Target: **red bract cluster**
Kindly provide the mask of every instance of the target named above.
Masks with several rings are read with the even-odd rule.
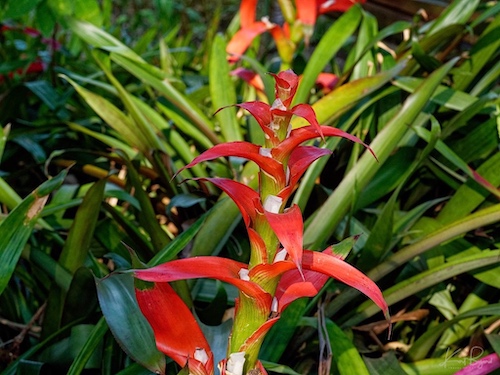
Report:
[[[208,344],[190,311],[167,283],[182,279],[213,278],[233,285],[241,291],[235,303],[234,327],[228,343],[227,358],[219,364],[222,374],[241,375],[253,369],[265,372],[258,360],[258,353],[264,337],[290,303],[298,298],[315,296],[329,278],[334,278],[357,289],[373,300],[387,315],[388,308],[378,287],[365,275],[344,261],[342,256],[335,254],[335,248],[330,247],[322,252],[303,249],[303,221],[300,209],[295,204],[287,208],[287,201],[300,178],[313,161],[331,153],[326,149],[302,145],[305,141],[330,136],[342,137],[363,144],[359,139],[338,129],[319,125],[312,107],[306,104],[291,105],[298,83],[298,77],[289,69],[274,76],[276,100],[272,105],[256,101],[237,105],[255,117],[266,136],[265,144],[261,146],[245,142],[233,142],[217,145],[194,159],[186,168],[191,167],[201,162],[221,157],[238,156],[254,162],[260,167],[258,192],[235,180],[223,178],[202,178],[217,186],[232,198],[241,212],[251,244],[251,255],[249,265],[219,257],[198,257],[175,260],[152,268],[135,271],[135,277],[147,281],[155,282],[154,287],[136,292],[140,307],[153,328],[158,348],[182,366],[188,366],[192,374],[212,374],[214,370],[213,356]],[[308,126],[292,130],[290,123],[292,116],[300,116],[309,122]]]

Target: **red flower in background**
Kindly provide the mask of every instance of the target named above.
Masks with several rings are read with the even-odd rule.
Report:
[[[246,51],[255,37],[267,31],[270,32],[276,44],[279,53],[283,60],[290,54],[290,44],[295,44],[297,40],[290,41],[291,34],[290,29],[296,26],[297,21],[303,28],[303,34],[307,44],[308,43],[313,31],[318,15],[331,12],[338,11],[345,12],[352,6],[357,3],[363,3],[367,0],[295,0],[296,14],[296,21],[292,24],[285,22],[282,26],[272,23],[266,17],[260,20],[256,20],[256,12],[257,0],[242,0],[240,4],[240,29],[232,38],[228,44],[226,50],[229,55],[229,60],[233,62],[237,61],[242,54]]]

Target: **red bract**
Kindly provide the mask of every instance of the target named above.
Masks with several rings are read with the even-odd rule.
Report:
[[[173,338],[178,337],[178,327],[173,328],[170,324],[178,324],[179,311],[190,317],[183,330],[190,332],[190,327],[195,323],[187,308],[178,309],[175,305],[183,304],[179,297],[172,297],[173,291],[166,283],[183,279],[200,278],[212,278],[234,285],[240,292],[235,304],[234,328],[229,339],[227,360],[223,360],[220,365],[222,374],[242,374],[262,366],[258,361],[258,353],[264,337],[290,303],[299,298],[316,296],[329,278],[334,278],[358,290],[374,301],[388,317],[388,307],[378,287],[365,275],[328,249],[318,252],[303,249],[303,221],[300,209],[296,204],[286,209],[286,203],[298,181],[311,163],[320,157],[331,154],[331,150],[301,145],[304,141],[327,136],[343,137],[368,147],[358,138],[338,129],[320,125],[311,106],[302,103],[290,108],[298,83],[298,77],[289,69],[274,76],[276,99],[273,106],[257,101],[236,105],[247,110],[255,117],[266,136],[266,148],[246,142],[234,142],[217,145],[195,158],[186,168],[190,168],[198,163],[222,157],[238,156],[253,161],[260,167],[258,192],[237,181],[225,178],[199,178],[195,180],[211,182],[232,198],[240,210],[249,236],[251,253],[249,265],[229,259],[208,256],[174,260],[149,269],[134,270],[134,276],[139,279],[159,283],[153,288],[137,292],[139,304],[153,327],[159,348],[183,366],[187,363],[192,374],[210,374],[209,365],[211,354],[200,331],[195,330],[194,344],[181,337],[174,344],[168,332],[174,329]],[[305,118],[311,125],[291,131],[290,120],[293,115]],[[162,318],[155,314],[156,306],[161,306]]]
[[[171,358],[182,367],[187,365],[191,374],[198,375],[212,375],[214,366],[212,353],[207,341],[193,315],[177,294],[168,283],[155,283],[153,287],[145,289],[136,289],[136,297],[141,310],[153,329],[158,349]]]
[[[352,6],[357,3],[363,3],[367,0],[296,0],[295,4],[297,12],[296,20],[288,20],[289,23],[284,23],[282,27],[270,22],[265,18],[260,21],[256,20],[256,0],[242,0],[240,4],[240,29],[232,38],[228,44],[226,50],[229,55],[229,61],[234,62],[243,54],[257,36],[269,30],[275,41],[278,48],[278,52],[282,51],[281,57],[285,58],[284,54],[290,54],[286,45],[290,38],[290,27],[297,27],[297,23],[303,27],[302,31],[307,44],[312,35],[314,25],[319,14],[337,11],[345,12]],[[298,40],[294,40],[288,47],[298,42]]]
[[[336,11],[344,12],[357,3],[363,3],[367,0],[318,0],[314,1],[308,0],[296,0],[297,17],[303,24],[312,26],[316,23],[317,15]]]
[[[271,297],[258,285],[249,281],[245,280],[245,272],[247,269],[247,265],[233,260],[224,258],[207,256],[198,257],[174,260],[148,269],[139,269],[134,271],[134,276],[139,279],[146,281],[157,282],[169,282],[188,279],[199,278],[210,278],[226,282],[235,286],[247,295],[255,299],[256,305],[265,308],[271,304]]]
[[[283,247],[289,255],[299,270],[301,270],[303,243],[303,226],[302,215],[300,209],[296,204],[289,209],[280,214],[271,213],[266,211],[265,215],[271,227],[281,243]]]
[[[264,84],[260,76],[255,72],[251,70],[242,68],[243,67],[239,67],[230,72],[231,75],[236,76],[242,79],[252,86],[257,90],[260,92],[264,92],[265,89]]]

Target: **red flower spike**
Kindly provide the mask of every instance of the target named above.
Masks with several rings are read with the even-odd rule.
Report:
[[[282,102],[284,106],[288,108],[290,105],[296,92],[298,86],[299,80],[298,76],[290,69],[289,70],[283,71],[276,74],[270,73],[275,79],[275,92],[276,98],[279,98]]]
[[[255,216],[258,210],[262,212],[262,208],[260,202],[260,197],[258,193],[248,186],[233,180],[224,178],[194,178],[194,180],[202,180],[209,181],[222,190],[236,203],[242,215],[244,221],[247,228],[250,226],[251,221],[255,221]]]
[[[209,375],[213,374],[213,356],[208,343],[197,322],[189,309],[168,283],[155,283],[153,288],[142,290],[136,289],[136,296],[140,309],[152,327],[158,349],[171,358],[182,367],[187,364],[191,373],[198,375]],[[207,360],[204,364],[195,358],[196,350],[203,350],[207,356]],[[189,332],[188,336],[185,332]]]
[[[185,168],[190,168],[199,163],[204,161],[211,160],[221,157],[226,157],[233,156],[245,158],[254,162],[264,171],[275,179],[279,185],[284,186],[285,184],[285,174],[281,163],[269,157],[260,154],[261,147],[247,142],[238,141],[221,144],[218,144],[207,150],[197,157],[190,163],[178,171],[177,175]]]
[[[299,271],[301,271],[301,266],[303,246],[303,221],[301,211],[297,205],[294,205],[282,213],[275,214],[267,211],[265,211],[265,216],[274,232],[284,248],[287,252]]]
[[[263,22],[259,21],[238,30],[231,39],[228,44],[226,48],[226,52],[230,55],[228,58],[230,62],[236,62],[239,58],[247,49],[255,38],[269,29],[269,25]]]
[[[272,298],[259,285],[241,278],[241,270],[247,270],[247,264],[241,263],[230,259],[210,256],[198,256],[200,257],[187,258],[170,261],[151,268],[134,270],[134,277],[145,281],[160,282],[169,282],[186,279],[201,278],[210,278],[226,282],[235,286],[248,296],[255,299],[256,308],[262,309],[266,309],[270,306]]]
[[[321,273],[304,269],[301,274],[297,269],[291,269],[284,273],[281,278],[276,290],[275,295],[279,302],[279,312],[281,312],[292,302],[299,298],[306,297],[312,297],[316,295],[330,277],[328,275]],[[297,281],[303,277],[305,281]],[[325,249],[324,253],[328,253],[330,251]],[[313,292],[313,287],[316,292]]]

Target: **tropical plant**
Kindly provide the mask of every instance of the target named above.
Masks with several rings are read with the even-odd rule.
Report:
[[[388,324],[377,307],[343,284],[328,280],[313,298],[297,298],[283,309],[260,345],[258,360],[269,373],[306,373],[377,374],[391,371],[410,374],[451,374],[460,371],[494,371],[500,352],[498,342],[499,177],[498,38],[500,4],[496,1],[454,0],[435,19],[427,20],[423,11],[408,22],[398,21],[380,30],[377,19],[358,4],[335,16],[322,14],[317,2],[279,1],[283,18],[272,16],[266,27],[284,32],[287,49],[263,32],[228,61],[226,53],[246,25],[260,22],[255,15],[268,13],[267,2],[242,2],[247,8],[230,23],[221,1],[209,12],[158,1],[156,12],[127,12],[134,22],[116,18],[111,2],[100,2],[102,16],[87,18],[78,6],[60,14],[64,1],[8,2],[12,20],[5,21],[6,5],[0,11],[5,29],[0,41],[4,55],[0,119],[3,123],[0,198],[5,214],[0,225],[0,354],[3,374],[57,372],[74,374],[95,369],[106,374],[163,372],[176,373],[180,368],[156,348],[155,336],[136,301],[133,275],[195,262],[199,276],[221,271],[197,267],[196,257],[241,266],[225,280],[247,285],[237,273],[249,263],[258,271],[262,258],[257,257],[254,222],[256,205],[240,210],[227,195],[260,197],[258,165],[230,155],[225,142],[247,142],[273,149],[260,130],[274,99],[274,77],[281,69],[290,67],[301,76],[293,99],[285,108],[313,108],[319,127],[310,126],[311,117],[298,110],[290,122],[293,135],[319,128],[326,137],[307,140],[296,149],[312,159],[314,155],[325,154],[309,167],[280,208],[280,218],[304,216],[303,248],[321,251],[334,242],[334,251],[349,255],[344,260],[367,274],[380,288],[391,312],[392,336],[387,338]],[[161,288],[195,316],[216,361],[225,357],[233,305],[239,291],[229,283],[204,279],[186,281],[186,270],[178,271],[170,287],[141,284],[139,294]],[[334,128],[369,145],[377,160],[359,143],[328,135]],[[266,162],[263,170],[284,177],[267,156],[239,155]],[[48,63],[40,73],[24,75],[26,68],[39,59]],[[281,263],[296,270],[302,245]],[[249,332],[242,330],[242,336],[231,341],[230,352],[238,351]],[[41,24],[44,9],[50,5],[51,23]],[[42,38],[53,38],[61,48],[53,50]],[[279,226],[272,228],[285,248]],[[326,88],[317,80],[328,72]],[[34,26],[42,35],[22,32]],[[314,253],[302,252],[302,265]],[[140,30],[123,30],[128,25],[141,25]],[[158,26],[141,34],[149,22]],[[211,181],[231,194],[221,194]],[[215,15],[200,23],[202,14]],[[211,160],[186,167],[209,156]],[[311,13],[301,11],[309,2]],[[238,77],[251,78],[252,86]]]

